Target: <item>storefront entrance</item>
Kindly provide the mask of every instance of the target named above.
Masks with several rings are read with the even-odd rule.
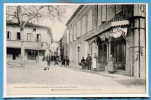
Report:
[[[30,60],[36,60],[36,58],[38,54],[38,50],[25,49],[27,50],[25,50],[27,57],[27,59]]]
[[[125,71],[126,57],[126,40],[122,38],[124,37],[119,37],[121,38],[114,39],[112,40],[111,45],[111,53],[113,57],[114,64],[115,70],[124,70]]]
[[[107,43],[105,42],[99,42],[98,45],[98,62],[100,66],[101,70],[103,70],[104,72],[105,68],[106,64],[107,66]]]

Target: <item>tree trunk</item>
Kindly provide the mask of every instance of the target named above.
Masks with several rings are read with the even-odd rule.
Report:
[[[21,39],[21,63],[23,67],[25,64],[25,54],[24,41],[24,30],[22,30],[20,31]]]

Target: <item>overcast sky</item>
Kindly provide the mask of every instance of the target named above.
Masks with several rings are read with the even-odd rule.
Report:
[[[63,16],[62,21],[57,20],[55,21],[49,20],[49,18],[45,18],[41,20],[40,19],[40,24],[48,26],[50,28],[51,28],[54,40],[56,41],[60,40],[61,36],[62,37],[66,27],[65,25],[66,23],[72,15],[79,5],[66,5],[62,6],[64,7],[66,11],[65,10],[64,17]]]

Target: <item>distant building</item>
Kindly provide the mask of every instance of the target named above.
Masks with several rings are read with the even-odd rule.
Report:
[[[65,58],[65,57],[69,57],[69,50],[70,52],[69,48],[70,50],[68,43],[69,45],[69,31],[66,29],[64,32],[64,34],[62,38],[60,40],[60,51],[62,55],[61,56]]]
[[[67,23],[67,29],[69,32],[68,36],[69,42],[67,44],[69,48],[68,50],[70,60],[75,67],[79,67],[78,64],[81,60],[82,56],[86,58],[88,54],[91,54],[92,58],[96,57],[96,70],[101,71],[106,71],[110,70],[110,65],[108,64],[112,61],[112,65],[117,73],[125,74],[126,75],[133,76],[141,78],[145,78],[146,63],[146,46],[145,42],[146,38],[146,5],[144,4],[123,4],[125,5],[117,4],[111,4],[113,5],[108,4],[109,5],[105,4],[101,5],[81,5],[74,13]],[[93,67],[92,65],[92,69],[93,71]]]
[[[48,27],[37,25],[32,24],[28,23],[25,27],[22,34],[21,34],[19,25],[16,23],[11,22],[7,22],[6,29],[6,42],[7,60],[8,62],[13,61],[21,61],[22,56],[21,58],[22,53],[21,50],[25,51],[23,53],[24,60],[27,62],[30,61],[37,61],[41,59],[44,55],[46,51],[51,51],[50,48],[51,44],[53,40],[51,31]]]

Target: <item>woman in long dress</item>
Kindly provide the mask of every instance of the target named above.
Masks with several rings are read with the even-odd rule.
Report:
[[[96,70],[96,62],[97,56],[96,58],[96,53],[94,53],[94,55],[92,59],[92,66],[93,70]]]

